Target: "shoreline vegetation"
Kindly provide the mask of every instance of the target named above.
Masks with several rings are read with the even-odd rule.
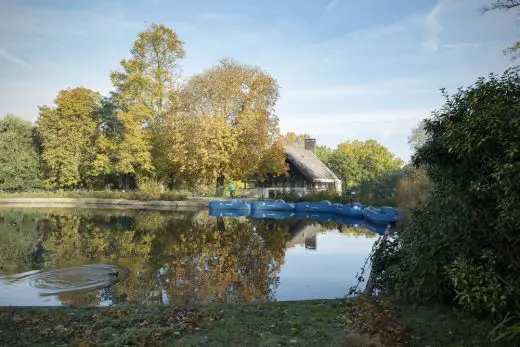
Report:
[[[16,192],[0,191],[0,200],[5,199],[28,198],[51,198],[55,199],[59,198],[70,199],[101,199],[124,200],[147,201],[157,200],[168,201],[183,201],[188,199],[192,194],[187,191],[165,191],[151,192],[142,190],[130,191],[104,190],[100,191],[82,190],[58,190],[54,191],[36,190],[34,191],[24,191]]]
[[[36,203],[44,202],[98,204],[131,205],[169,205],[175,202],[183,202],[179,205],[191,205],[187,202],[208,202],[212,200],[230,199],[228,192],[224,197],[217,197],[214,191],[208,192],[207,189],[204,193],[194,190],[174,191],[170,190],[162,193],[157,193],[137,190],[125,192],[112,190],[96,191],[81,190],[71,191],[64,190],[52,191],[40,191],[4,192],[0,191],[0,204],[11,203],[32,203],[32,199]],[[272,199],[281,199],[291,202],[302,202],[306,201],[317,202],[326,200],[335,203],[340,203],[344,204],[356,201],[360,202],[366,205],[397,206],[395,196],[380,198],[368,197],[363,195],[359,196],[353,196],[330,191],[321,191],[323,192],[310,193],[305,196],[291,193],[284,194],[280,193],[275,195]],[[247,198],[241,197],[239,191],[236,197],[238,199],[250,200],[255,198]]]
[[[16,307],[0,308],[0,345],[34,345],[61,344],[82,346],[115,345],[227,346],[341,346],[361,347],[376,346],[495,346],[484,332],[490,329],[487,323],[468,317],[453,309],[403,305],[387,299],[358,297],[351,299],[319,300],[282,302],[228,304],[215,304],[204,306],[180,307],[119,306],[102,308],[42,307]]]

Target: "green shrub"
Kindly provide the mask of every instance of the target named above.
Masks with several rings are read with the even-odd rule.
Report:
[[[162,181],[157,180],[153,179],[142,179],[138,181],[138,190],[142,193],[148,198],[154,200],[154,199],[158,199],[165,191],[165,187]]]
[[[459,304],[471,311],[480,313],[487,312],[496,313],[501,311],[507,306],[507,302],[510,298],[511,292],[510,288],[507,288],[502,281],[498,279],[496,272],[496,258],[491,251],[487,251],[481,257],[479,263],[462,256],[457,257],[452,264],[446,267],[448,275],[455,289],[456,293],[455,298]]]
[[[399,225],[396,238],[397,245],[384,254],[376,257],[377,283],[382,291],[399,295],[414,301],[447,302],[456,301],[472,311],[479,311],[483,314],[495,313],[497,319],[510,316],[519,316],[520,308],[520,258],[520,154],[520,67],[506,71],[502,76],[491,75],[488,79],[481,78],[473,86],[446,97],[446,104],[439,110],[434,112],[432,119],[425,120],[426,139],[413,158],[413,164],[424,169],[431,185],[426,202],[418,208],[411,208],[404,222]],[[515,326],[513,320],[507,323]]]

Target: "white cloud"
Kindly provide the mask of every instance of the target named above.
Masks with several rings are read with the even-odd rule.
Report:
[[[426,16],[426,37],[422,44],[423,47],[429,51],[434,52],[438,51],[439,47],[439,34],[442,32],[443,28],[439,20],[439,17],[443,10],[446,2],[446,0],[439,0],[437,4],[433,8]]]
[[[13,64],[17,65],[21,67],[28,68],[32,66],[19,57],[15,55],[0,47],[0,58],[1,58]]]

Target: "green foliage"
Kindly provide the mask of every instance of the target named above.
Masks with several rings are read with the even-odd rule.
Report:
[[[88,165],[92,162],[89,153],[94,145],[96,137],[101,98],[98,93],[85,88],[61,90],[55,100],[56,107],[50,107],[46,106],[40,107],[40,114],[37,121],[38,129],[38,135],[41,140],[43,169],[47,185],[54,188],[74,187],[82,185],[85,181],[89,174]]]
[[[24,190],[38,188],[42,186],[39,176],[40,161],[36,143],[34,127],[31,123],[15,117],[12,115],[8,115],[0,119],[0,190]]]
[[[423,300],[441,301],[458,299],[463,306],[472,310],[479,309],[484,313],[495,312],[499,317],[520,310],[518,299],[520,295],[520,209],[520,164],[520,117],[520,85],[519,68],[507,70],[502,76],[490,75],[488,79],[481,78],[472,86],[446,97],[446,103],[441,109],[433,113],[433,118],[425,121],[426,140],[413,157],[414,164],[426,171],[432,185],[427,200],[420,209],[412,209],[397,233],[397,245],[380,258],[380,285],[385,291],[398,294],[416,301]]]
[[[399,170],[404,163],[401,159],[396,158],[387,148],[381,145],[374,140],[369,140],[364,142],[356,140],[356,141],[341,143],[338,147],[328,158],[327,163],[331,170],[344,182],[344,186],[349,188],[358,186],[363,183],[372,182],[389,173]]]
[[[479,263],[475,265],[474,261],[464,257],[457,257],[447,268],[448,275],[455,289],[456,293],[455,299],[463,306],[474,312],[490,312],[494,314],[503,310],[507,305],[507,299],[511,293],[511,289],[506,287],[503,282],[497,277],[496,270],[496,257],[490,252],[484,252]]]
[[[324,163],[327,165],[328,165],[329,159],[333,152],[333,150],[328,147],[324,145],[317,145],[316,148],[316,154],[319,159]]]
[[[374,179],[374,180],[362,183],[354,189],[356,191],[359,200],[366,204],[382,206],[397,206],[396,197],[396,186],[401,179],[403,174],[402,170],[395,170],[397,171],[390,172]]]

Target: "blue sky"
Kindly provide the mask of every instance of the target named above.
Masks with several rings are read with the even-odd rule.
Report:
[[[277,78],[281,88],[277,111],[282,131],[307,132],[317,138],[318,143],[333,147],[345,140],[374,138],[406,161],[410,155],[407,139],[411,129],[444,101],[438,90],[444,87],[453,92],[460,86],[468,86],[478,77],[494,72],[500,73],[513,63],[500,51],[518,38],[518,13],[497,12],[481,15],[479,10],[489,0],[285,0],[247,1],[89,0],[66,1],[62,0],[0,0],[0,114],[12,113],[33,121],[37,118],[39,105],[51,104],[58,91],[70,87],[84,86],[106,94],[111,89],[109,72],[118,68],[119,60],[127,57],[138,32],[144,30],[147,23],[159,23],[171,26],[185,43],[186,58],[179,63],[183,74],[189,76],[212,66],[222,58],[231,57],[243,63],[258,65]]]

